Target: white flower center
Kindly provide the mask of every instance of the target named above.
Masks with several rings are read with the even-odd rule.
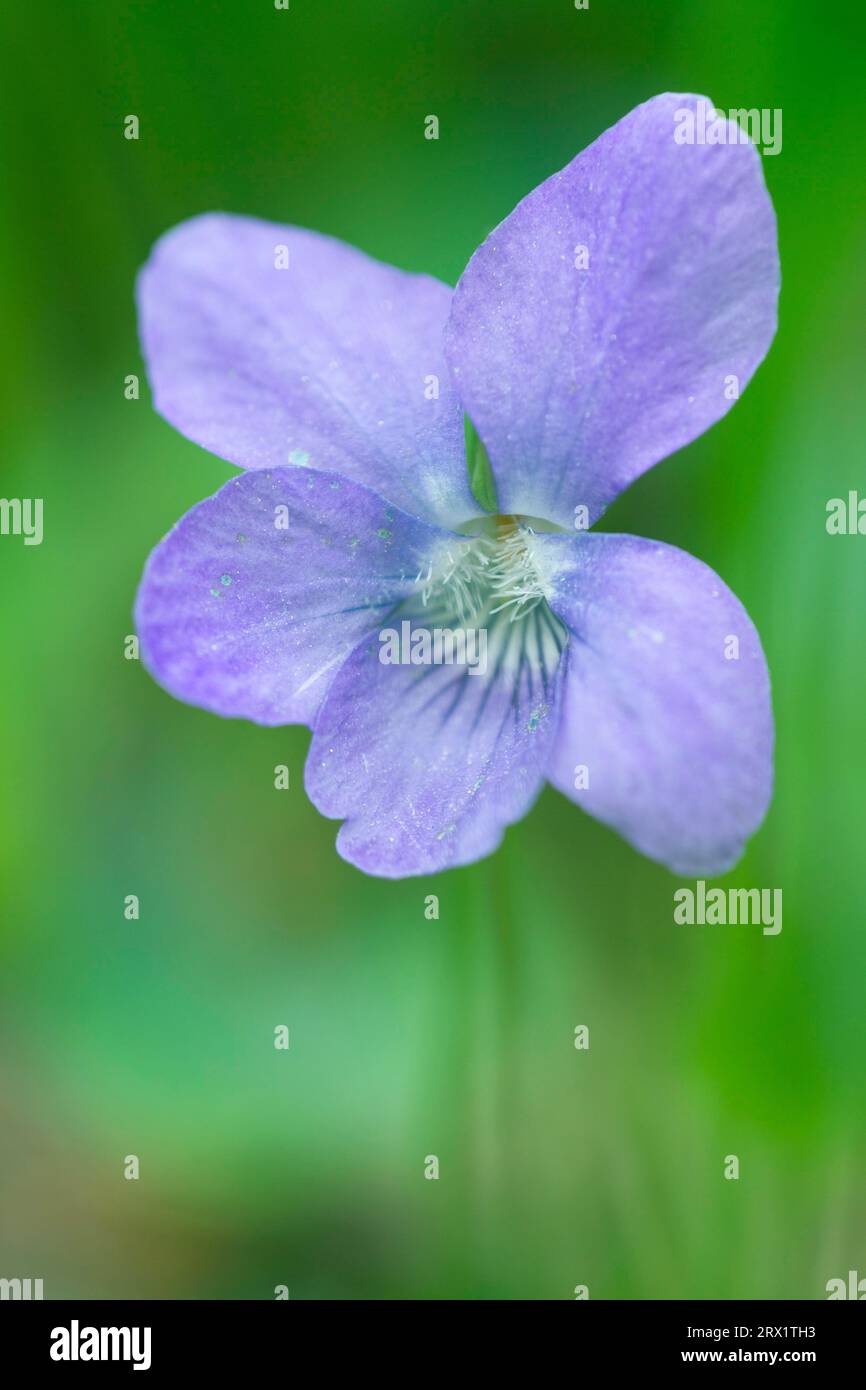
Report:
[[[567,641],[567,630],[550,609],[543,575],[533,544],[536,526],[525,518],[500,516],[474,524],[467,538],[444,544],[416,577],[416,593],[400,610],[418,627],[484,632],[493,672],[541,671],[544,682],[554,672]]]
[[[467,627],[503,614],[512,623],[523,619],[545,600],[546,593],[531,545],[532,529],[516,517],[496,517],[483,532],[444,548],[416,578],[423,605],[446,610],[455,625]]]

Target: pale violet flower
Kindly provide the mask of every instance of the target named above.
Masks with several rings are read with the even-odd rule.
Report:
[[[779,279],[775,221],[757,150],[735,137],[715,144],[683,143],[674,132],[703,98],[663,94],[637,108],[523,200],[474,253],[455,290],[427,276],[403,273],[321,234],[220,213],[195,218],[163,236],[139,279],[140,332],[157,409],[190,439],[246,470],[189,512],[152,552],[135,609],[143,658],[154,677],[174,695],[223,716],[312,728],[305,788],[323,815],[341,819],[338,851],[368,873],[397,877],[465,864],[491,852],[548,781],[645,853],[683,874],[716,874],[732,865],[764,815],[771,794],[773,731],[768,674],[757,633],[739,601],[707,566],[678,549],[651,540],[584,530],[633,479],[718,421],[752,376],[774,336]],[[487,669],[381,661],[380,633],[408,621],[415,628],[484,628]],[[485,512],[467,478],[464,413],[484,441],[497,501]]]

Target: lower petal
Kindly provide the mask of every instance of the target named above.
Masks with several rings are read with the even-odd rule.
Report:
[[[514,624],[503,615],[487,630],[486,671],[472,671],[470,664],[388,664],[381,659],[384,646],[376,636],[361,643],[336,677],[319,712],[306,770],[307,793],[324,815],[345,819],[336,844],[343,857],[368,873],[394,878],[435,871],[474,861],[497,848],[505,828],[526,813],[541,787],[558,725],[562,632],[548,613],[542,620],[540,609]],[[409,624],[400,650],[410,655],[418,631],[433,632],[417,613],[388,620],[402,638],[401,623]]]
[[[629,536],[591,534],[578,537],[537,537],[537,551],[547,564],[551,607],[570,630],[560,729],[547,773],[553,784],[594,816],[618,830],[633,846],[682,875],[717,874],[729,869],[741,855],[747,837],[761,824],[772,794],[773,726],[768,671],[758,635],[741,604],[711,569],[677,548]]]

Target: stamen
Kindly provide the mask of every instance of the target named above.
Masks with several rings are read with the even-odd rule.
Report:
[[[466,530],[441,545],[419,569],[413,594],[394,612],[418,627],[484,633],[485,669],[483,673],[490,689],[503,680],[511,685],[513,707],[518,713],[525,701],[532,706],[529,729],[535,728],[546,707],[569,632],[549,607],[543,570],[536,560],[535,531],[547,529],[544,523],[528,517],[501,516],[467,524]],[[445,709],[444,717],[448,719],[467,688],[462,676],[442,688],[455,694]]]
[[[533,611],[545,599],[545,591],[527,540],[532,530],[511,517],[496,518],[494,533],[472,537],[458,548],[446,550],[435,564],[431,559],[425,573],[419,572],[416,581],[420,586],[422,603],[426,607],[434,597],[460,627],[467,627],[499,613],[508,613],[510,622],[517,622]]]

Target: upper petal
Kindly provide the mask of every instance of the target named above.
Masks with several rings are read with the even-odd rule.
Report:
[[[366,872],[392,878],[432,872],[474,861],[497,848],[506,826],[523,816],[539,792],[557,728],[562,666],[559,641],[547,615],[542,629],[531,616],[511,624],[505,616],[488,631],[486,673],[470,674],[468,665],[392,665],[381,661],[382,645],[376,637],[361,643],[336,676],[318,715],[305,773],[307,792],[323,814],[344,820],[336,844],[343,857]],[[405,618],[413,633],[432,619],[417,615]],[[398,632],[402,618],[397,614],[389,622]]]
[[[304,230],[231,215],[209,213],[182,224],[159,240],[137,283],[141,338],[157,409],[186,436],[246,469],[302,463],[340,472],[374,489],[398,506],[449,526],[480,513],[468,488],[461,408],[442,356],[442,334],[453,291],[433,278],[401,272],[333,239]]]
[[[593,815],[611,825],[642,852],[682,874],[716,874],[730,867],[740,856],[745,840],[763,820],[772,791],[773,725],[768,672],[758,636],[742,605],[711,569],[677,548],[629,536],[590,533],[581,537],[537,536],[536,552],[546,558],[551,607],[570,629],[560,731],[548,772],[553,784]]]
[[[307,469],[285,468],[241,474],[190,511],[151,553],[137,596],[135,617],[143,661],[156,679],[176,697],[225,716],[243,717],[263,724],[312,723],[324,693],[343,659],[393,606],[414,590],[418,574],[448,534],[398,510],[373,492],[340,476]]]
[[[724,414],[762,360],[775,332],[779,274],[775,218],[757,151],[750,143],[678,143],[687,118],[707,98],[665,94],[638,107],[524,199],[475,252],[455,290],[445,346],[463,402],[487,447],[497,482],[500,509],[572,524],[577,506],[586,506],[593,521],[618,493],[651,465],[695,438]],[[738,140],[739,126],[724,121],[727,141]]]

